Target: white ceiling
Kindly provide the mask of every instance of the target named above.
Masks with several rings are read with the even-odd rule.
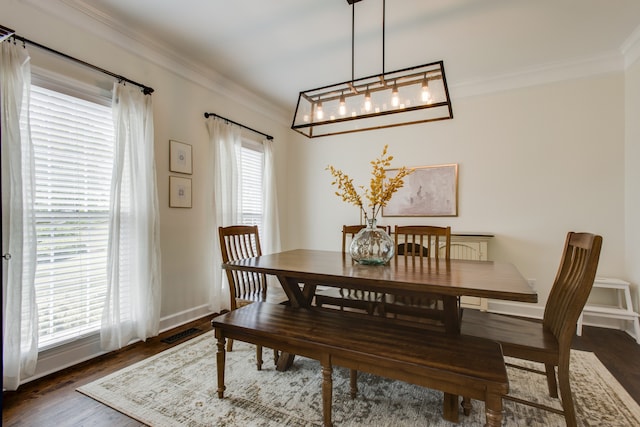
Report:
[[[66,4],[116,28],[143,43],[159,47],[225,80],[230,80],[254,92],[285,111],[293,111],[300,91],[349,80],[351,76],[351,9],[346,0],[188,0],[174,1],[140,0],[61,0]],[[453,87],[498,80],[504,77],[550,70],[572,64],[575,70],[583,64],[606,61],[623,67],[626,48],[640,39],[640,0],[386,0],[386,29],[385,72],[443,59],[449,85]],[[355,78],[382,73],[382,0],[364,0],[355,4]]]

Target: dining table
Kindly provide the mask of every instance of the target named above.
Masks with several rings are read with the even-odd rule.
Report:
[[[463,312],[459,306],[459,297],[466,296],[531,303],[537,303],[537,294],[518,270],[512,263],[501,261],[486,261],[420,258],[412,259],[395,258],[385,265],[362,265],[353,261],[349,255],[342,252],[304,249],[297,249],[243,259],[223,264],[224,269],[254,272],[274,276],[278,279],[287,298],[286,303],[293,307],[312,308],[317,286],[333,287],[401,296],[417,297],[437,295],[443,302],[443,321],[445,333],[459,334]],[[443,417],[449,421],[458,422],[458,396],[445,394],[443,404]],[[294,356],[286,354],[278,359],[278,370],[285,370],[292,364]]]

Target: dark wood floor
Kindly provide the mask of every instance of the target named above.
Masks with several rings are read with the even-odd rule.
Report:
[[[117,370],[160,352],[197,335],[193,335],[169,345],[160,340],[183,330],[195,327],[205,332],[211,329],[210,318],[204,318],[163,334],[144,343],[137,343],[116,352],[108,354],[44,378],[22,385],[17,392],[3,392],[3,407],[2,426],[54,426],[58,427],[69,426],[142,426],[140,423],[75,391],[76,388]],[[573,348],[594,352],[636,401],[640,403],[640,347],[626,332],[585,326],[582,337],[575,337]]]

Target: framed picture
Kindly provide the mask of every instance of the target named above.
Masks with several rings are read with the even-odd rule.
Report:
[[[169,176],[169,206],[179,208],[192,208],[192,191],[191,178],[186,178],[173,176]]]
[[[404,178],[404,186],[395,192],[386,207],[382,208],[382,216],[457,216],[458,182],[458,164],[447,164],[446,165],[428,166],[415,168],[414,172]],[[388,177],[394,177],[399,169],[390,169],[386,171]]]
[[[178,141],[170,140],[170,171],[187,174],[192,174],[192,146]]]

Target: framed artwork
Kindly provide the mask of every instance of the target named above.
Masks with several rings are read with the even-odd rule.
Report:
[[[457,206],[458,192],[458,164],[453,164],[420,167],[414,168],[414,172],[404,178],[404,186],[395,192],[386,207],[382,208],[382,216],[458,216]],[[386,171],[388,177],[394,177],[399,169],[390,169]]]
[[[170,171],[187,174],[192,174],[192,146],[188,144],[173,140],[170,140]]]
[[[169,176],[169,206],[179,208],[192,208],[192,182],[191,178],[186,178],[173,176]]]

